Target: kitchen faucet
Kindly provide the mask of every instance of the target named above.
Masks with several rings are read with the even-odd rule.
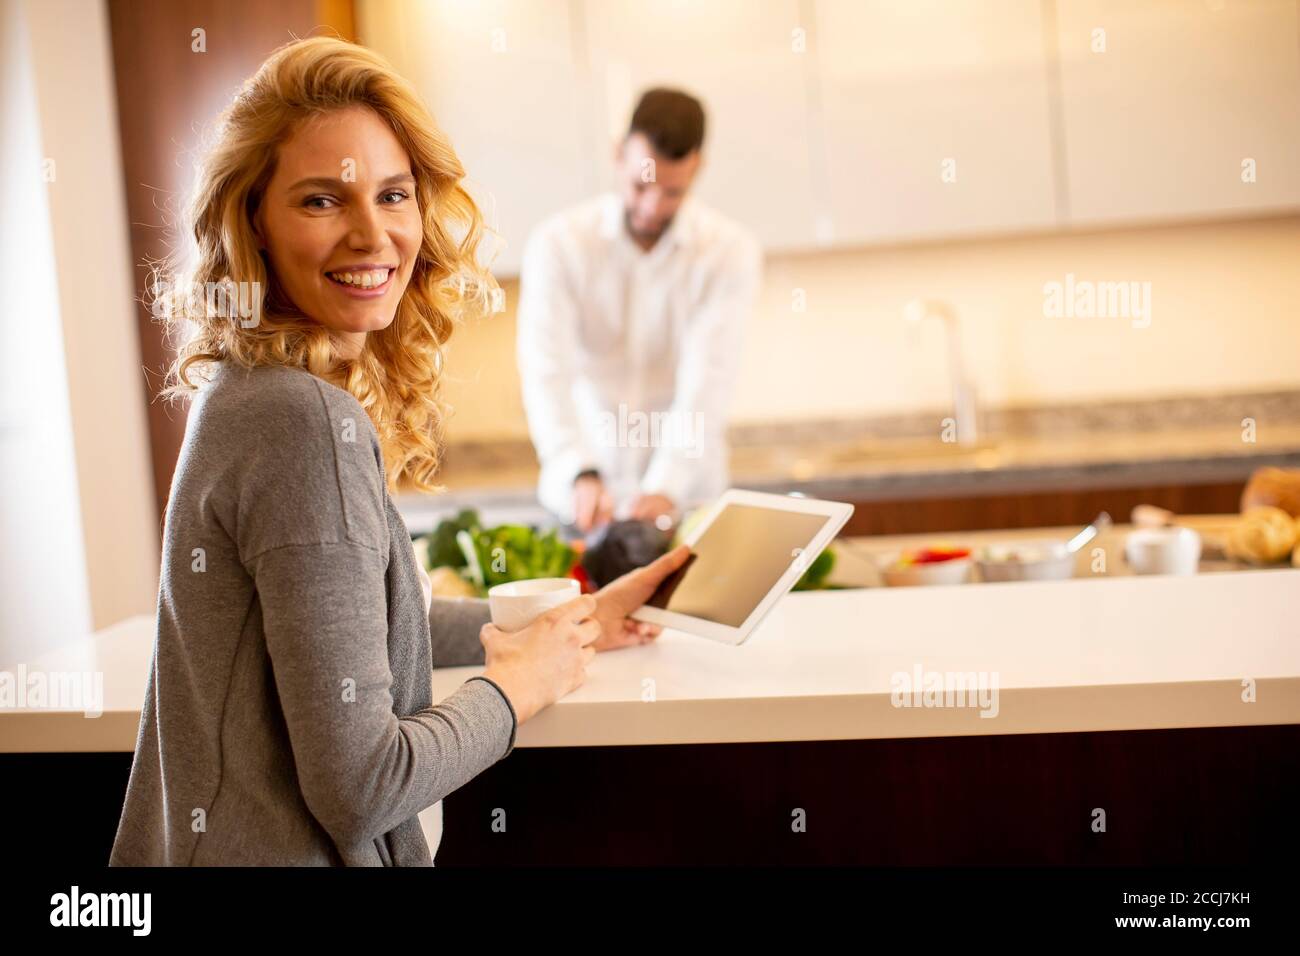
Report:
[[[960,327],[955,311],[949,303],[939,300],[915,299],[907,304],[903,313],[908,321],[918,323],[928,318],[940,319],[944,324],[948,344],[949,368],[953,399],[953,415],[957,444],[965,446],[977,444],[979,437],[977,393],[973,383],[967,379],[960,341]]]

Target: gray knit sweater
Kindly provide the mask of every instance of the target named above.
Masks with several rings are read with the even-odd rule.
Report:
[[[430,853],[416,815],[512,751],[517,721],[507,697],[487,678],[471,678],[436,706],[431,699],[431,667],[484,663],[479,628],[490,619],[485,601],[435,600],[427,613],[408,533],[386,490],[380,441],[364,410],[350,394],[302,370],[223,366],[193,403],[166,513],[155,647],[129,783],[110,865],[430,865]]]

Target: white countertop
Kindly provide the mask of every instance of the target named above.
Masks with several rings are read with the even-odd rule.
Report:
[[[598,654],[582,687],[520,728],[517,747],[784,741],[1117,730],[1300,723],[1300,569],[1279,569],[1192,577],[1130,577],[947,587],[795,593],[784,598],[745,645],[735,648],[667,630],[651,645]],[[27,663],[26,671],[100,671],[103,676],[103,715],[89,719],[76,710],[0,709],[0,752],[133,751],[154,635],[152,618],[139,616]],[[997,716],[985,719],[975,707],[895,707],[891,700],[891,676],[933,671],[997,674]],[[442,699],[480,668],[462,667],[434,671],[434,700]],[[1242,702],[1244,679],[1255,680],[1256,703]]]

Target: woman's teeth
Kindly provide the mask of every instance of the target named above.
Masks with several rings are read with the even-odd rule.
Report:
[[[342,284],[363,288],[371,288],[381,286],[388,280],[391,270],[386,269],[361,272],[332,272],[326,273],[330,278]]]

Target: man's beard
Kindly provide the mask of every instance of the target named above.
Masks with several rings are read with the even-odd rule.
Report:
[[[672,216],[664,222],[658,229],[652,232],[637,230],[633,225],[631,216],[625,208],[624,213],[624,222],[627,233],[634,238],[639,240],[656,241],[666,232],[673,222]]]

